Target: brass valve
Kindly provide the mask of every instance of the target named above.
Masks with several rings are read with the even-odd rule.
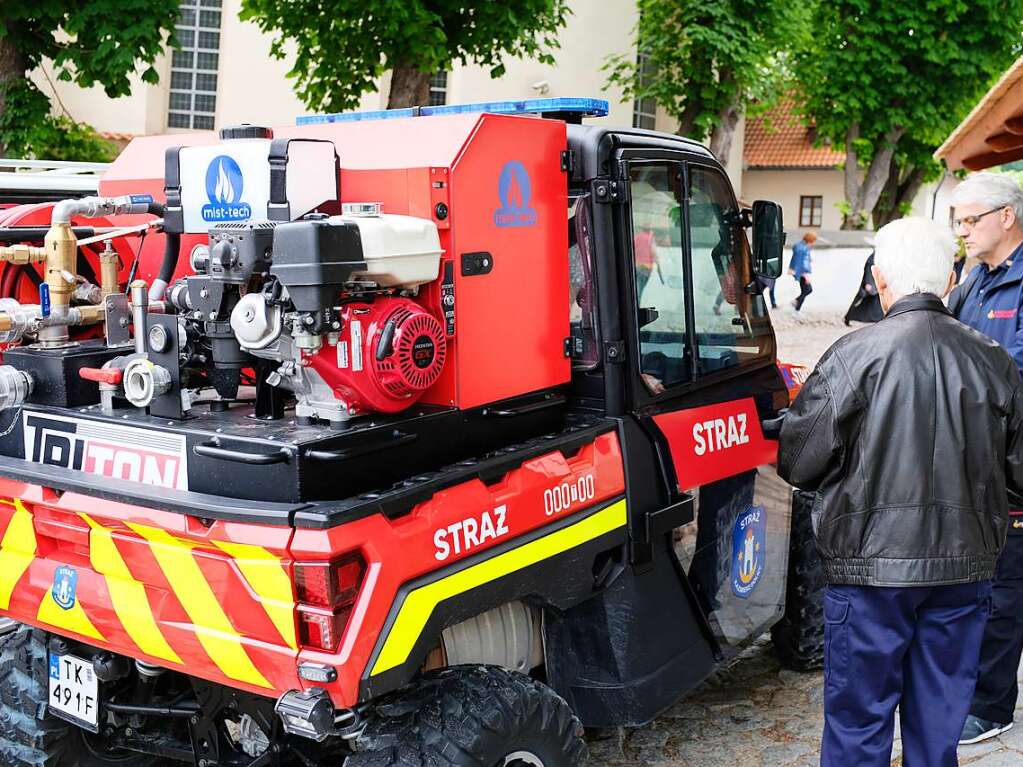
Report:
[[[47,252],[45,247],[39,247],[22,244],[16,244],[11,246],[0,247],[0,262],[22,265],[33,263],[39,263],[45,261]]]

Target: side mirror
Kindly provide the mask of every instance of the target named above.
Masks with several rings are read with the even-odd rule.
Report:
[[[774,202],[758,200],[753,203],[752,214],[753,223],[752,246],[755,269],[759,275],[773,279],[780,276],[782,269],[782,261],[785,238],[781,206]]]

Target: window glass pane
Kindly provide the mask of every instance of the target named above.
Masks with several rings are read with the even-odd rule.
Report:
[[[218,50],[219,46],[220,32],[204,31],[200,31],[198,38],[198,47],[204,49]]]
[[[651,320],[640,328],[640,366],[644,383],[652,394],[691,379],[687,349],[685,315],[685,295],[683,277],[683,254],[678,190],[681,183],[681,165],[677,163],[634,163],[630,165],[632,238],[636,295],[641,312],[640,321]]]
[[[730,187],[724,175],[714,169],[694,165],[690,167],[689,233],[692,259],[694,316],[697,336],[699,371],[704,374],[734,366],[769,353],[772,337],[763,296],[746,293],[745,288],[754,278],[748,246],[738,209],[733,200]]]
[[[192,75],[190,72],[177,71],[172,72],[171,81],[171,88],[176,89],[191,89],[192,85]]]
[[[193,118],[193,127],[197,129],[212,130],[214,125],[214,120],[212,116],[195,115]]]
[[[197,69],[202,70],[217,70],[218,66],[218,53],[213,53],[201,52],[197,54]]]
[[[221,0],[201,0],[201,5],[206,8],[220,8],[222,4]]]
[[[190,69],[194,67],[194,58],[195,54],[191,52],[179,51],[174,51],[172,55],[172,68]]]
[[[204,27],[218,29],[220,28],[221,20],[221,13],[218,11],[211,11],[201,10],[199,16],[199,26]]]
[[[191,94],[178,92],[170,92],[170,110],[187,110],[191,109]]]
[[[179,24],[186,26],[195,26],[196,14],[195,10],[187,9],[183,7],[180,11],[179,18]]]
[[[174,112],[168,114],[168,127],[185,128],[190,127],[190,118],[188,114],[172,113]]]
[[[574,369],[592,369],[599,361],[598,349],[599,345],[596,306],[596,287],[593,275],[593,258],[590,195],[583,195],[569,199],[568,220],[570,303],[571,354]]]
[[[194,98],[194,109],[198,112],[202,112],[213,113],[215,110],[215,103],[216,97],[213,95],[196,94]]]
[[[197,91],[216,92],[217,82],[217,74],[210,74],[200,73],[196,75],[195,87]]]
[[[178,42],[184,48],[193,48],[195,44],[195,31],[191,29],[185,29],[178,27],[175,31]]]

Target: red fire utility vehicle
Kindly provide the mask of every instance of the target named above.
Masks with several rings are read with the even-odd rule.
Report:
[[[282,765],[569,765],[583,761],[582,727],[648,723],[754,638],[772,627],[785,659],[804,667],[820,659],[821,631],[806,529],[791,530],[792,492],[775,474],[771,422],[789,402],[761,286],[779,271],[783,238],[779,207],[763,201],[741,211],[722,168],[702,145],[672,135],[581,125],[581,116],[606,111],[603,101],[551,100],[308,118],[297,125],[134,139],[104,176],[98,197],[7,210],[0,257],[19,290],[0,302],[0,341],[8,344],[0,371],[0,613],[22,625],[0,641],[0,762],[51,767],[188,763],[200,767]]]

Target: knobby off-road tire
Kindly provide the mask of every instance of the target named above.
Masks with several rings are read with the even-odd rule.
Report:
[[[822,668],[824,659],[824,621],[823,604],[825,585],[820,559],[815,545],[811,519],[811,512],[814,494],[796,490],[793,496],[792,517],[785,614],[781,621],[772,628],[772,640],[782,665],[791,670],[810,671]]]
[[[565,701],[548,687],[524,675],[496,667],[460,666],[426,674],[414,687],[398,693],[373,708],[363,732],[355,741],[356,752],[345,759],[344,767],[436,767],[446,766],[501,767],[575,767],[585,763],[586,750],[582,738],[583,728]]]
[[[44,715],[49,692],[48,673],[48,634],[22,625],[15,631],[0,637],[0,766],[9,767],[153,767],[163,762],[140,754],[121,752],[105,757],[94,755],[101,752],[82,730],[55,717]]]

